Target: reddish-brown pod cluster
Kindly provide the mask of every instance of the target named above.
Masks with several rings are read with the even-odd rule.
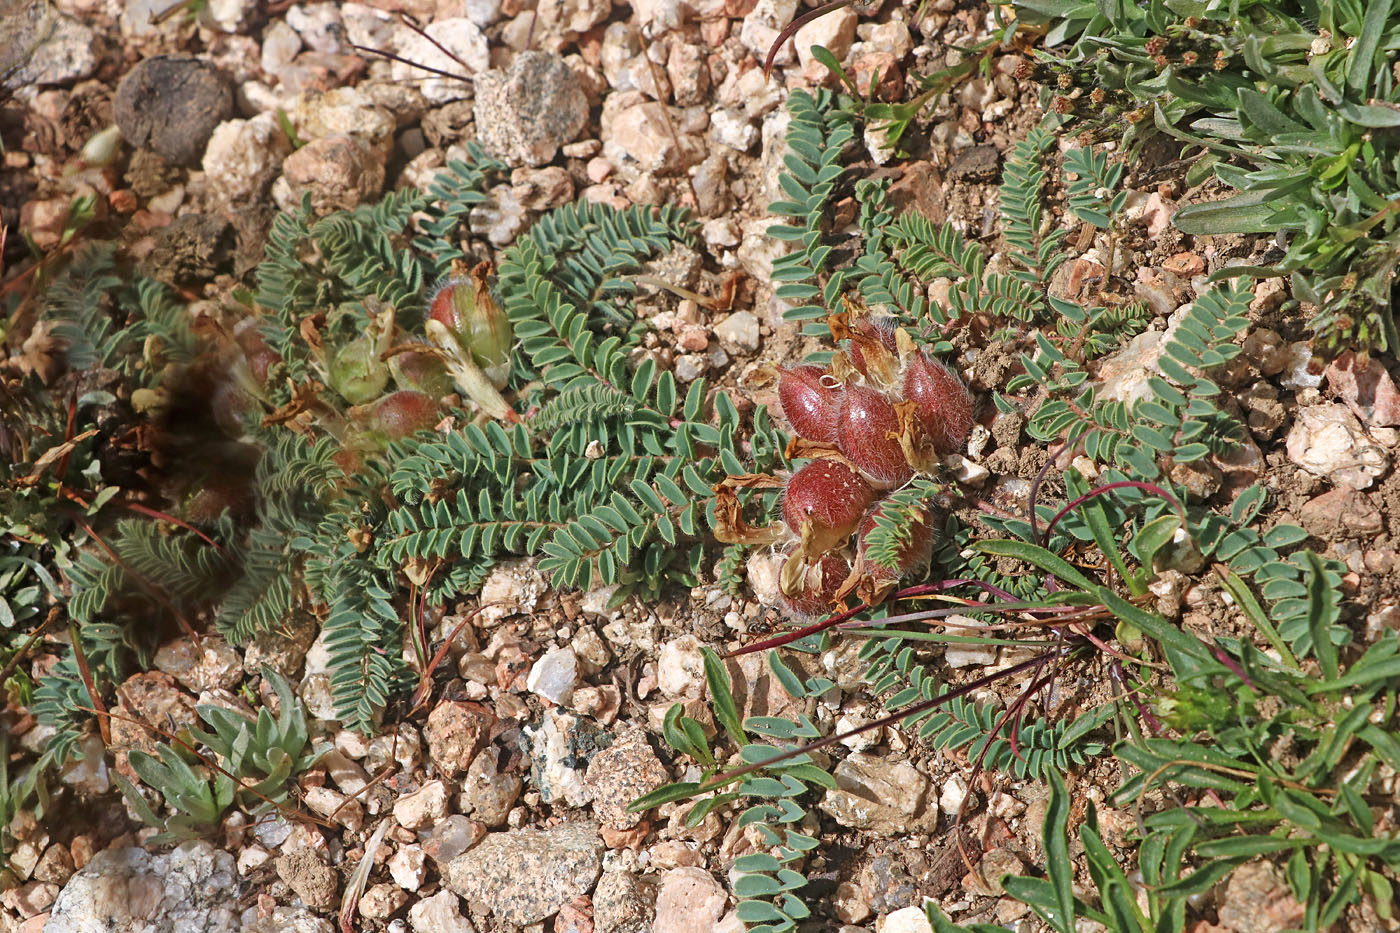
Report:
[[[956,452],[965,444],[973,422],[973,406],[965,386],[953,371],[923,353],[894,321],[842,315],[832,318],[833,335],[846,344],[827,368],[805,365],[779,369],[778,394],[782,410],[798,437],[800,455],[816,457],[787,480],[783,503],[783,519],[790,536],[779,584],[789,610],[805,617],[836,610],[850,593],[874,603],[884,598],[900,581],[927,570],[933,547],[932,527],[926,510],[916,521],[890,567],[881,566],[868,556],[867,538],[887,504],[883,494],[908,482],[918,472],[932,472],[940,456]]]
[[[793,596],[783,595],[788,607],[794,613],[803,617],[815,617],[830,611],[839,599],[838,591],[849,575],[850,563],[837,553],[830,553],[818,558],[815,562],[796,565],[800,575],[795,588],[796,592]]]

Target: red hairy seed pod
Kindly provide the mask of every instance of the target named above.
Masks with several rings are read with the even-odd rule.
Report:
[[[400,439],[421,430],[431,429],[440,419],[437,400],[421,392],[410,390],[401,390],[389,394],[368,405],[351,410],[352,416],[359,416],[361,428],[390,440]]]
[[[812,565],[805,568],[803,579],[796,593],[790,596],[785,594],[781,597],[785,605],[793,614],[803,617],[823,616],[838,610],[835,593],[850,573],[849,561],[838,554],[828,554]]]
[[[827,443],[835,443],[836,418],[843,394],[843,388],[835,383],[826,371],[816,365],[781,368],[778,386],[779,398],[783,413],[798,435],[807,439]]]
[[[863,515],[875,498],[875,492],[870,485],[843,463],[830,460],[814,460],[799,470],[788,481],[783,500],[783,518],[793,532],[801,535],[805,524],[812,525],[810,555],[821,554],[840,546],[856,528]]]
[[[861,524],[859,534],[858,553],[862,559],[862,566],[876,581],[905,579],[925,571],[931,561],[933,549],[933,530],[927,510],[922,510],[921,519],[911,524],[908,540],[897,552],[894,568],[888,568],[872,563],[866,557],[869,533],[876,527],[877,520],[886,504],[882,501],[872,509]]]
[[[269,371],[275,364],[281,362],[282,357],[269,347],[262,335],[249,320],[248,326],[244,326],[235,331],[235,340],[243,353],[249,370],[257,384],[261,386],[266,384]]]
[[[230,438],[237,439],[245,433],[244,421],[255,406],[253,400],[244,388],[234,379],[222,379],[215,383],[209,396],[210,411],[216,424]]]
[[[939,362],[931,360],[919,352],[910,362],[905,378],[904,393],[906,400],[915,402],[918,406],[919,420],[932,441],[938,453],[945,454],[956,452],[965,444],[973,422],[972,404],[966,389],[956,374]]]
[[[892,404],[881,392],[867,386],[848,386],[844,403],[837,421],[837,444],[842,453],[855,464],[876,484],[887,487],[904,483],[913,475],[898,438],[898,419]]]

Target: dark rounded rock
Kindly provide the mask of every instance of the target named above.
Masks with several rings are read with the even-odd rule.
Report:
[[[124,138],[135,147],[150,149],[172,162],[187,165],[198,164],[214,127],[231,116],[234,102],[232,86],[222,73],[207,63],[196,58],[175,56],[157,56],[140,62],[119,83],[114,103],[116,122]]]

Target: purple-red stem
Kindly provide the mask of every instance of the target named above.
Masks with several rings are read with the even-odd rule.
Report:
[[[871,606],[863,603],[856,607],[790,632],[742,647],[725,655],[726,659],[745,655],[786,645],[806,637],[839,626]],[[1012,601],[1018,600],[1013,594],[983,581],[967,579],[953,579],[911,586],[892,594],[891,599],[902,599],[939,592],[963,585],[970,585]],[[879,620],[883,623],[890,620]]]
[[[141,504],[128,502],[124,503],[124,507],[131,511],[164,521],[170,522],[194,534],[210,545],[223,556],[227,558],[229,556],[226,550],[217,542],[195,526],[181,519],[162,511],[150,508]]]
[[[1092,489],[1063,506],[1047,526],[1041,540],[1043,546],[1047,545],[1054,528],[1059,521],[1079,505],[1093,498],[1118,488],[1137,488],[1156,494],[1170,502],[1174,507],[1182,522],[1182,527],[1186,526],[1187,520],[1183,507],[1168,491],[1158,485],[1131,480],[1124,480],[1103,485]]]
[[[855,0],[834,0],[808,12],[797,18],[780,31],[771,46],[765,60],[763,71],[765,78],[771,73],[774,62],[783,45],[797,33],[802,27],[820,17],[851,4]]]
[[[1127,689],[1126,678],[1122,665],[1116,658],[1110,661],[1110,676],[1124,689],[1126,694],[1133,703],[1155,738],[1161,735],[1165,730],[1159,719],[1142,703],[1135,690]]]
[[[967,684],[911,706],[899,712],[891,714],[843,733],[836,733],[808,744],[794,748],[768,759],[720,774],[701,785],[697,792],[703,793],[726,785],[743,776],[810,752],[822,749],[855,735],[893,725],[907,717],[914,716],[984,687],[999,680],[1011,677],[1042,663],[1051,653],[1046,652],[1006,669],[994,672]]]

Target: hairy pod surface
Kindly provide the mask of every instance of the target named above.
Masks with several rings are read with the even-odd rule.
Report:
[[[888,568],[871,562],[867,556],[869,536],[887,503],[883,502],[876,504],[861,523],[858,538],[858,553],[862,559],[861,566],[876,581],[907,579],[923,572],[928,568],[933,552],[933,530],[928,511],[924,509],[919,520],[910,525],[909,538],[897,552],[893,568]]]
[[[814,460],[799,470],[788,481],[783,500],[783,517],[790,529],[800,535],[805,524],[811,524],[813,553],[821,554],[840,546],[857,527],[863,515],[875,498],[875,491],[868,483],[843,463],[830,460]]]
[[[837,445],[843,454],[854,463],[876,484],[887,487],[899,485],[912,477],[913,471],[908,463],[898,438],[899,422],[893,406],[883,393],[867,386],[848,386],[837,423]]]
[[[836,440],[836,423],[844,392],[843,386],[828,385],[823,381],[828,375],[821,367],[810,365],[781,368],[778,386],[779,401],[784,415],[798,435],[811,440],[834,444]]]
[[[389,440],[400,439],[418,431],[432,428],[440,419],[437,400],[424,393],[411,390],[401,390],[389,394],[367,406],[351,411],[352,416],[358,416],[361,428]]]
[[[282,357],[272,350],[256,327],[243,327],[235,331],[235,340],[242,352],[250,374],[259,387],[266,385],[271,368],[282,361]]]
[[[931,360],[922,353],[917,353],[910,362],[905,376],[904,393],[906,399],[918,405],[919,420],[940,455],[960,451],[966,442],[973,423],[973,413],[971,399],[961,380],[947,367],[940,362]]]
[[[813,617],[827,614],[836,609],[836,592],[850,573],[849,561],[838,554],[828,554],[815,563],[806,567],[797,591],[790,595],[785,593],[781,596],[787,608],[795,614],[804,617]]]

